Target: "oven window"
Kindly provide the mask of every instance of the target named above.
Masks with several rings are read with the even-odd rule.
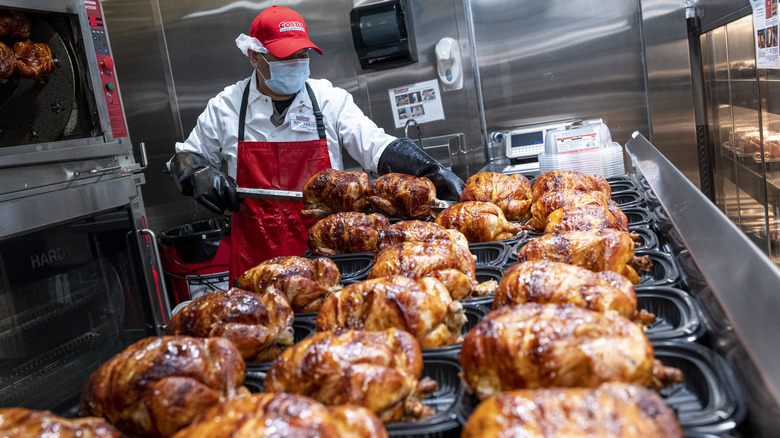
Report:
[[[0,242],[0,407],[19,406],[34,409],[46,409],[64,413],[77,406],[81,390],[89,375],[105,361],[131,343],[154,334],[152,319],[144,283],[129,210],[125,208]]]

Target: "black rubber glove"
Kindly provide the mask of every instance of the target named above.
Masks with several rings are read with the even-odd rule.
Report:
[[[458,201],[465,185],[463,181],[451,171],[443,166],[407,138],[403,137],[394,141],[387,146],[379,160],[378,167],[378,174],[383,175],[389,173],[402,173],[429,178],[435,185],[438,199]]]
[[[233,178],[210,166],[206,158],[198,154],[187,152],[178,152],[171,161],[171,172],[175,182],[182,194],[191,196],[210,211],[221,215],[225,210],[238,211],[240,206],[239,200],[236,193],[236,184]]]

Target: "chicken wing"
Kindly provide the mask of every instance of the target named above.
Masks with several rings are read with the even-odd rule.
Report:
[[[307,242],[310,251],[315,254],[328,255],[361,252],[372,252],[377,251],[382,231],[390,226],[389,220],[381,214],[366,214],[354,212],[339,212],[320,220],[309,230]]]
[[[482,172],[473,175],[468,179],[461,195],[460,202],[475,201],[490,202],[500,207],[507,220],[514,221],[526,220],[530,215],[530,210],[532,202],[532,193],[530,181],[521,174],[508,175],[494,172]]]
[[[447,228],[455,229],[461,232],[469,242],[487,242],[512,238],[524,229],[521,224],[512,223],[507,221],[501,209],[497,205],[487,202],[469,201],[456,204],[442,211],[435,220],[436,223]]]

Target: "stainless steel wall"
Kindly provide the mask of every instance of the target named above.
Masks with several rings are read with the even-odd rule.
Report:
[[[507,0],[487,1],[469,0],[473,18],[475,45],[481,79],[487,131],[571,118],[583,119],[602,118],[609,126],[614,140],[624,144],[636,129],[648,135],[648,123],[640,26],[641,18],[638,2],[634,0],[583,0],[576,2],[561,0],[538,1],[530,0]]]

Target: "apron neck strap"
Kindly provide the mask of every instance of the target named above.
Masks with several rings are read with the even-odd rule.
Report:
[[[311,101],[314,114],[316,121],[318,135],[321,140],[326,139],[326,134],[323,115],[321,111],[313,91],[307,82],[305,85],[306,89]],[[246,85],[243,93],[239,117],[238,139],[239,143],[244,141],[245,123],[250,87],[252,82],[250,78]]]

